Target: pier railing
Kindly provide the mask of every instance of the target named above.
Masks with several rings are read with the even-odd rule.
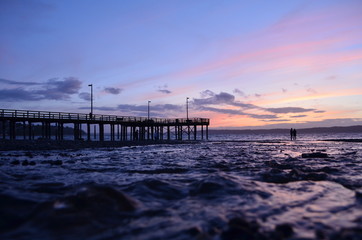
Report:
[[[0,109],[0,118],[17,119],[22,119],[38,121],[36,120],[42,120],[79,121],[91,121],[98,122],[96,121],[119,123],[129,123],[146,122],[162,124],[190,124],[194,123],[199,124],[209,124],[209,119],[205,118],[155,118],[139,117],[125,116],[93,114],[76,113],[56,112],[40,111],[22,110],[4,109]]]

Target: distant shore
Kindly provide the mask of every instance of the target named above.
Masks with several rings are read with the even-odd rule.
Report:
[[[36,150],[63,150],[67,149],[71,150],[75,150],[87,148],[111,148],[133,146],[139,146],[161,144],[183,144],[196,143],[199,141],[189,141],[185,140],[179,141],[175,140],[169,141],[162,140],[154,141],[150,140],[150,141],[104,141],[80,141],[66,140],[60,141],[52,140],[48,141],[44,140],[0,140],[0,151],[29,150],[27,151]]]
[[[329,141],[344,142],[362,142],[362,139],[326,139],[322,141]]]
[[[209,130],[209,134],[289,134],[290,128],[286,128],[264,129],[214,129],[210,128]],[[303,128],[297,129],[298,134],[307,134],[330,133],[362,133],[362,125],[357,125],[353,126],[349,126],[343,127],[338,126],[332,127],[323,127],[307,128]]]

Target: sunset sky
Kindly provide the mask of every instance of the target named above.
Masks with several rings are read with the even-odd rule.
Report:
[[[89,84],[93,84],[94,104],[94,113],[128,116],[147,116],[147,105],[150,100],[150,117],[186,118],[186,98],[189,97],[189,116],[211,118],[211,128],[241,128],[312,127],[362,125],[362,0],[277,0],[273,1],[213,0],[63,0],[0,0],[0,108],[90,113],[90,89]]]

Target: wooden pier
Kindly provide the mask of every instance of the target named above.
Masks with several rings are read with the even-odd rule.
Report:
[[[129,141],[158,140],[201,140],[208,139],[208,133],[209,119],[203,118],[151,118],[108,115],[56,112],[22,110],[0,109],[0,139],[7,140],[23,139],[28,140],[42,139],[65,140],[65,136],[64,131],[65,127],[70,125],[73,129],[72,140],[99,141]],[[35,134],[34,128],[41,126],[40,134]]]

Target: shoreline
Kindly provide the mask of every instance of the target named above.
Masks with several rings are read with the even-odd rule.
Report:
[[[156,140],[134,141],[84,141],[64,140],[60,141],[54,140],[0,140],[0,151],[31,150],[76,150],[88,148],[116,148],[120,147],[141,146],[149,145],[172,144],[192,144],[199,143],[206,140],[169,140],[171,141],[163,140]],[[283,142],[280,140],[217,140],[207,140],[210,142]],[[362,143],[362,139],[325,139],[321,140],[316,141],[337,142]],[[284,141],[289,142],[289,139]]]
[[[90,148],[116,148],[120,147],[141,146],[149,145],[170,144],[188,144],[192,143],[195,144],[201,141],[177,140],[173,140],[169,141],[165,140],[159,140],[137,141],[102,141],[84,141],[64,140],[60,141],[54,140],[45,141],[47,140],[0,140],[0,151],[10,151],[21,150],[25,151],[34,150],[76,150]]]
[[[362,142],[362,139],[326,139],[322,141],[327,141],[342,142]]]

